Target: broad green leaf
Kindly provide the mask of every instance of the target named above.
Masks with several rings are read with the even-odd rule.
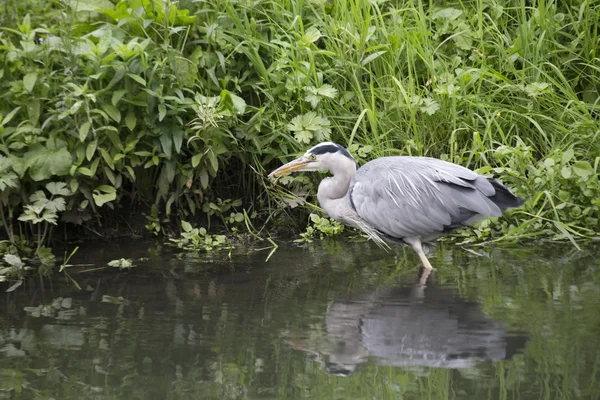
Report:
[[[320,31],[317,28],[313,27],[309,27],[305,32],[300,41],[304,45],[308,45],[308,44],[316,42],[322,35]]]
[[[22,261],[18,256],[10,254],[5,254],[3,258],[4,262],[8,264],[13,267],[20,268],[24,267],[25,264]]]
[[[110,89],[112,87],[121,80],[124,76],[126,71],[125,67],[121,64],[119,64],[115,69],[115,71],[111,80],[106,88],[106,89]]]
[[[35,144],[31,146],[29,151],[24,155],[25,165],[25,169],[28,170],[29,176],[35,181],[40,181],[49,178],[54,175],[60,176],[64,176],[68,174],[72,163],[72,156],[62,144],[60,148],[51,143],[60,143],[49,140],[49,144],[47,148],[39,144]]]
[[[125,166],[125,167],[130,176],[131,180],[135,182],[136,178],[135,172],[134,171],[132,167],[128,165]]]
[[[127,127],[130,131],[133,131],[135,128],[137,120],[136,122],[136,120],[135,113],[130,109],[127,114],[125,118],[125,123]]]
[[[189,232],[192,231],[193,228],[191,224],[186,221],[182,221],[181,224],[182,228],[185,232]]]
[[[36,72],[33,72],[26,74],[23,79],[23,83],[26,90],[31,93],[34,87],[37,80],[37,74]]]
[[[127,91],[126,89],[122,89],[114,92],[111,99],[111,102],[113,106],[117,106],[117,105],[120,100],[124,95]]]
[[[437,111],[440,109],[440,105],[434,100],[431,98],[423,98],[422,100],[421,107],[419,107],[420,111],[427,114],[431,116],[432,115]]]
[[[45,209],[50,211],[54,213],[67,210],[66,209],[66,203],[64,198],[63,197],[59,197],[51,200],[48,200],[44,207]]]
[[[86,159],[89,161],[91,161],[96,151],[97,145],[97,140],[95,140],[88,143],[86,150]]]
[[[39,100],[31,100],[27,102],[26,107],[28,115],[30,120],[33,124],[37,124],[39,120],[41,104]]]
[[[320,141],[329,140],[331,131],[329,119],[317,115],[315,112],[311,111],[301,116],[296,116],[287,126],[289,130],[293,133],[295,138],[301,143],[309,143],[314,138]]]
[[[128,76],[145,87],[146,85],[146,80],[138,75],[136,75],[131,73],[127,73],[127,77]]]
[[[320,101],[322,97],[326,97],[332,99],[336,97],[338,93],[337,89],[333,88],[330,84],[325,84],[318,88],[311,86],[307,86],[307,93],[305,97],[305,101],[309,102],[313,108],[316,108]]]
[[[167,109],[166,111],[166,106],[163,104],[159,104],[158,108],[159,112],[159,121],[162,121],[166,115]]]
[[[570,148],[568,149],[562,153],[562,162],[565,163],[569,162],[573,157],[574,156],[574,152],[573,148]]]
[[[64,182],[48,182],[50,183],[46,184],[46,188],[52,195],[67,196],[71,194],[69,190],[67,188],[67,184]]]
[[[437,18],[444,19],[453,20],[457,18],[463,14],[463,11],[457,9],[451,8],[447,8],[438,11],[433,14],[433,19],[439,19]]]
[[[209,181],[209,176],[207,170],[204,168],[203,168],[200,173],[200,182],[203,189],[207,189]]]
[[[238,114],[244,114],[246,107],[246,103],[244,99],[226,90],[222,90],[220,95],[221,101],[225,104],[227,108],[234,112]]]
[[[576,161],[572,166],[573,172],[578,176],[584,178],[586,178],[594,174],[595,172],[593,168],[588,161]]]
[[[4,126],[9,123],[12,119],[21,108],[21,106],[18,106],[9,112],[5,117],[0,119],[0,126]]]
[[[108,167],[104,167],[103,169],[104,173],[111,183],[112,185],[116,186],[116,178],[113,172]]]
[[[170,159],[172,154],[172,147],[173,143],[172,139],[169,134],[165,133],[163,133],[159,138],[161,145],[163,151],[167,158],[168,159]]]
[[[120,122],[121,118],[121,115],[119,111],[116,107],[111,104],[105,103],[100,103],[101,106],[112,119],[117,122]]]
[[[104,160],[111,169],[114,170],[114,162],[111,155],[105,149],[101,148],[99,148],[99,150]]]
[[[202,154],[197,154],[193,156],[191,162],[193,168],[196,168],[199,164],[203,156]]]
[[[173,132],[172,130],[173,138],[173,143],[175,148],[175,152],[178,154],[180,153],[183,139],[183,130],[178,127],[173,127]]]
[[[234,108],[237,112],[239,114],[243,114],[245,111],[246,107],[246,103],[244,99],[230,92],[230,96],[232,100]]]
[[[86,176],[90,176],[90,177],[94,175],[94,173],[90,168],[84,167],[79,167],[78,169],[77,167],[77,172],[78,172]]]
[[[79,138],[81,142],[84,142],[86,139],[90,129],[91,125],[89,121],[87,121],[82,124],[79,131]]]
[[[121,140],[119,136],[119,133],[115,131],[110,130],[106,132],[106,134],[116,148],[122,151],[123,150],[123,146],[121,142]]]
[[[552,92],[552,88],[548,83],[544,82],[535,82],[528,84],[524,89],[528,96],[533,97],[535,98],[544,94],[547,94]]]
[[[99,207],[103,206],[106,203],[112,201],[116,199],[116,190],[114,187],[106,185],[102,185],[93,190],[93,196],[95,204]]]
[[[218,160],[216,156],[213,151],[208,151],[208,153],[207,153],[210,164],[214,172],[218,171]]]

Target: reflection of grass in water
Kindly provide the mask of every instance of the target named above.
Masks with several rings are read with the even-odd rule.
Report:
[[[400,368],[378,365],[372,358],[349,377],[329,376],[313,356],[285,345],[280,334],[284,329],[306,334],[308,328],[317,336],[326,329],[324,318],[328,305],[339,296],[369,286],[392,285],[398,273],[391,257],[372,260],[366,246],[353,251],[335,246],[320,252],[315,248],[305,249],[294,268],[274,269],[267,285],[266,278],[233,285],[223,281],[153,281],[153,292],[139,292],[149,281],[123,281],[118,291],[132,304],[123,306],[74,299],[74,307],[83,305],[85,312],[69,321],[28,318],[26,326],[0,315],[0,389],[19,390],[28,396],[34,391],[66,399],[99,393],[99,398],[185,398],[204,399],[253,398],[270,395],[274,398],[349,399],[481,399],[594,398],[600,363],[598,335],[600,320],[596,307],[599,297],[597,262],[588,253],[558,254],[551,258],[538,256],[540,250],[478,249],[487,257],[477,257],[460,250],[434,253],[438,260],[437,284],[455,288],[463,298],[479,302],[489,318],[507,323],[510,328],[527,332],[530,338],[523,352],[508,360],[482,363],[465,370],[434,368]],[[38,324],[66,325],[80,332],[79,325],[71,322],[83,323],[85,339],[80,350],[68,350],[56,345],[58,339],[41,335]],[[9,344],[26,352],[27,357],[5,357]],[[7,328],[11,326],[18,327],[12,335]],[[61,373],[71,378],[64,382]]]

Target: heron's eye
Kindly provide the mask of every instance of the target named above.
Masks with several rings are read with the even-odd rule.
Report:
[[[317,157],[316,156],[315,154],[309,154],[308,159],[311,161],[315,161]]]

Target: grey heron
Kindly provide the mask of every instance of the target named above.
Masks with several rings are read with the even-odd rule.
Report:
[[[330,171],[333,175],[322,180],[318,188],[317,199],[322,209],[332,218],[348,226],[360,229],[380,247],[389,248],[386,242],[395,242],[409,245],[417,253],[427,273],[433,269],[423,249],[423,243],[432,242],[453,229],[492,216],[501,216],[505,209],[520,206],[524,202],[497,180],[485,177],[459,165],[431,157],[397,156],[382,157],[368,162],[358,169],[356,161],[343,146],[330,142],[323,142],[311,148],[302,156],[282,166],[271,173],[268,177],[276,177],[296,171]]]

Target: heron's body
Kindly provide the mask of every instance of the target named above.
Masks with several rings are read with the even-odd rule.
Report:
[[[334,174],[320,183],[317,198],[322,209],[332,218],[342,223],[362,230],[381,247],[387,246],[383,240],[409,244],[418,254],[426,269],[432,269],[422,249],[422,243],[433,241],[454,228],[472,223],[477,220],[493,216],[501,216],[505,209],[521,205],[523,201],[514,195],[497,180],[484,177],[464,167],[435,158],[403,156],[384,157],[370,161],[357,170],[355,161],[343,147],[333,143],[326,142],[313,147],[302,157],[274,171],[272,176],[296,170],[329,170]]]

